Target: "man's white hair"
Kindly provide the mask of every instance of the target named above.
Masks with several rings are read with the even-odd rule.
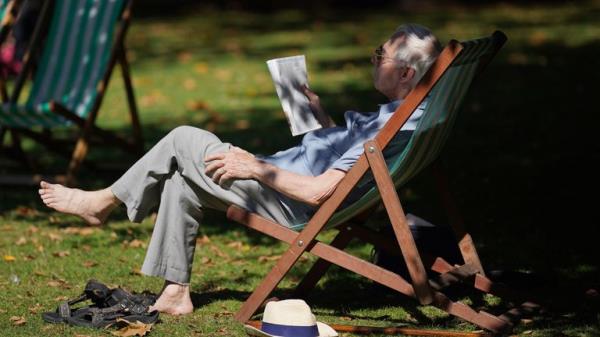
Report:
[[[401,39],[396,53],[393,57],[399,66],[406,66],[415,69],[415,75],[410,84],[412,89],[414,87],[441,53],[441,44],[435,35],[426,27],[416,24],[405,24],[398,27],[392,36],[390,40]]]

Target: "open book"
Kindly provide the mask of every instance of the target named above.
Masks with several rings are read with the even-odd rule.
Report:
[[[304,55],[295,56],[273,59],[267,61],[267,65],[273,80],[274,85],[282,107],[289,124],[291,132],[293,136],[300,135],[323,127],[315,117],[309,105],[309,101],[302,91],[301,86],[308,83],[307,74],[307,70]]]

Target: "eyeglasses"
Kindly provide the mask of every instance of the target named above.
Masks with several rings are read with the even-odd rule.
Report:
[[[383,59],[392,59],[394,58],[385,55],[385,51],[382,44],[379,47],[375,49],[371,57],[371,62],[375,64],[379,64],[381,63]]]
[[[380,45],[380,46],[376,48],[371,56],[371,62],[374,63],[379,64],[382,60],[384,56],[384,54],[383,45]]]

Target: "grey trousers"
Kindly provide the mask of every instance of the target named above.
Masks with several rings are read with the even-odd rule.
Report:
[[[234,204],[273,220],[280,224],[288,226],[294,222],[293,217],[281,203],[277,192],[253,180],[236,180],[223,189],[204,173],[205,166],[203,158],[208,154],[229,151],[230,144],[221,142],[213,133],[193,127],[183,126],[175,129],[162,139],[111,186],[112,193],[126,205],[129,219],[133,222],[141,222],[154,207],[158,206],[158,212],[151,239],[141,271],[146,274],[182,284],[189,284],[196,242],[196,237],[202,216],[202,212],[205,207],[225,211],[229,205]]]

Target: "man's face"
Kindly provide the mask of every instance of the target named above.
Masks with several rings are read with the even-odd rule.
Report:
[[[371,59],[374,66],[373,73],[374,87],[380,92],[391,99],[395,99],[398,92],[403,83],[401,77],[402,71],[402,67],[398,67],[394,57],[404,36],[392,38],[376,49]]]

